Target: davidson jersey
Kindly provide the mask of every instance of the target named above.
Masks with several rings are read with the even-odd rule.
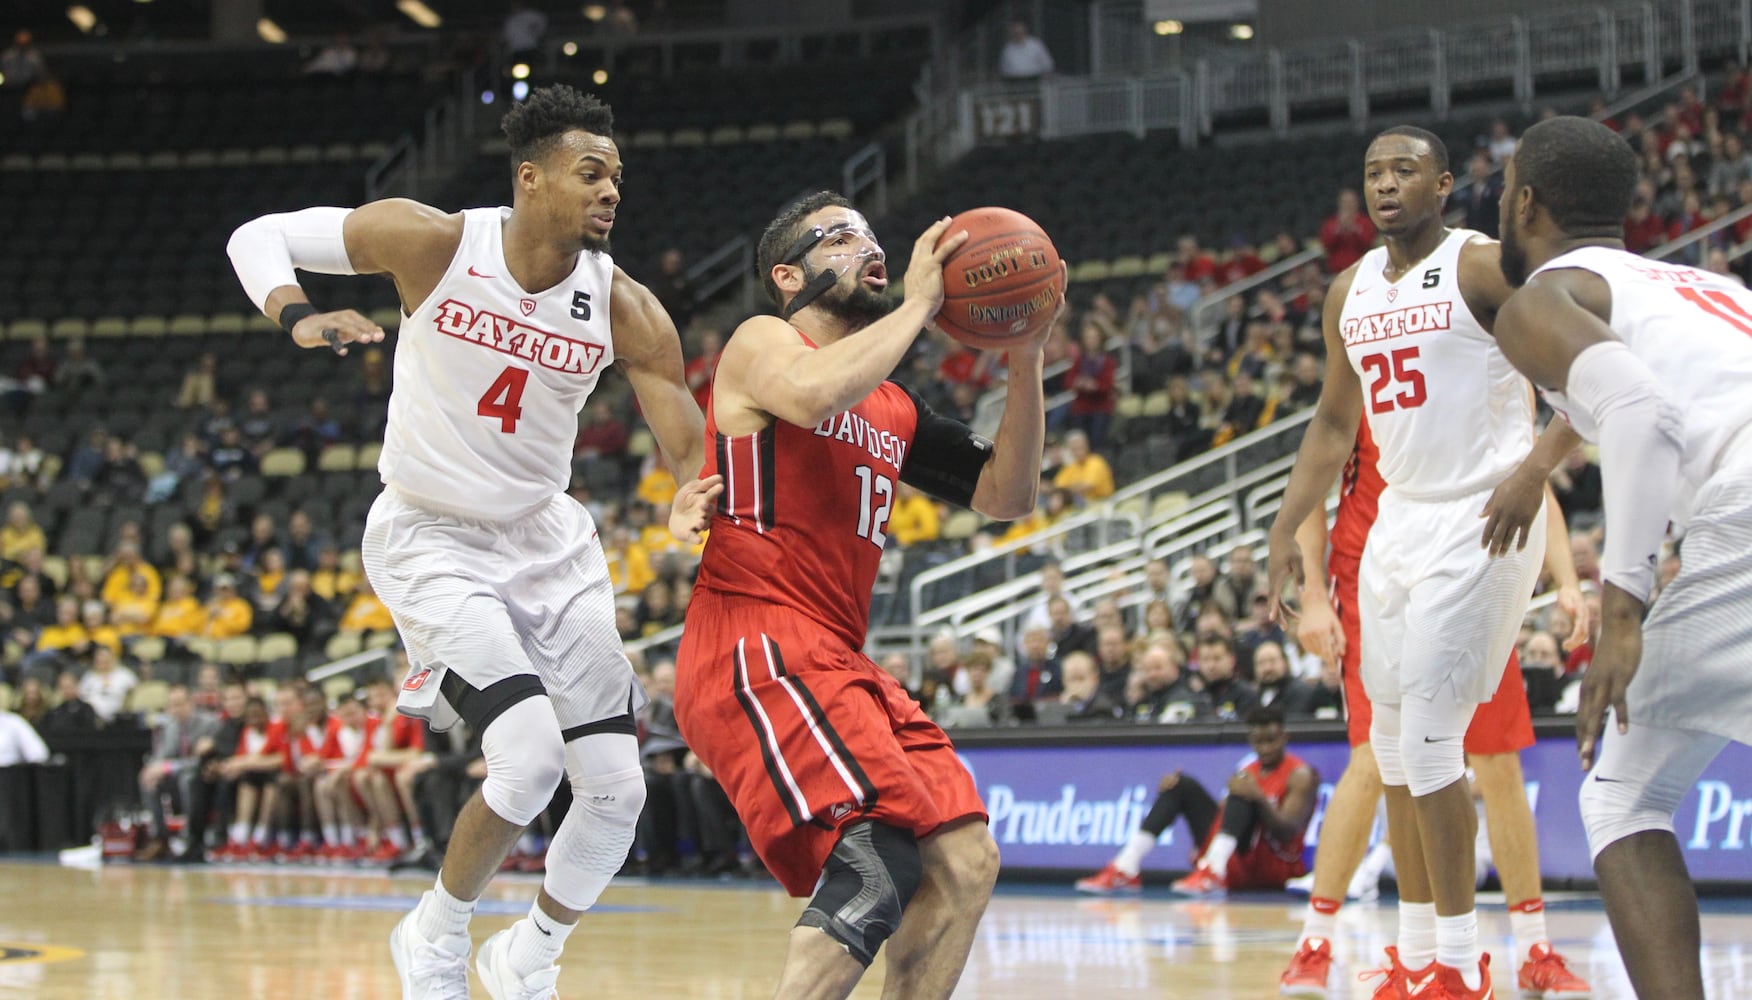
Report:
[[[920,404],[907,388],[886,381],[857,405],[809,429],[778,421],[756,434],[730,437],[718,433],[712,406],[706,410],[707,458],[702,477],[721,473],[725,478],[695,586],[727,596],[755,597],[793,609],[835,633],[853,649],[862,649],[867,633],[869,604],[886,537],[885,529],[920,418]]]
[[[462,241],[443,278],[423,303],[402,321],[395,352],[394,382],[379,469],[383,482],[410,496],[462,514],[503,521],[530,511],[568,487],[578,416],[603,370],[614,361],[609,302],[614,266],[608,255],[581,253],[571,276],[544,292],[529,295],[513,280],[503,254],[502,225],[510,208],[466,209]]]
[[[1752,380],[1752,292],[1726,278],[1694,268],[1653,261],[1625,251],[1601,247],[1575,249],[1548,262],[1539,271],[1572,268],[1591,271],[1605,280],[1611,291],[1611,329],[1655,373],[1671,400],[1684,410],[1684,452],[1681,462],[1682,485],[1672,517],[1681,527],[1688,519],[1697,491],[1719,468],[1752,466]],[[1563,394],[1547,391],[1546,398],[1587,441],[1598,443],[1598,432],[1588,413],[1573,406]]]
[[[1528,455],[1533,443],[1533,418],[1528,386],[1471,313],[1458,286],[1461,247],[1479,235],[1469,230],[1452,230],[1436,250],[1394,282],[1386,280],[1387,248],[1372,249],[1359,263],[1341,314],[1341,333],[1350,363],[1360,376],[1365,420],[1378,451],[1380,476],[1397,494],[1419,500],[1451,499],[1497,485]]]

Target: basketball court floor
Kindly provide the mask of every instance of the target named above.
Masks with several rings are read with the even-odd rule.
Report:
[[[429,883],[429,877],[247,866],[190,868],[114,865],[90,871],[26,859],[0,859],[0,1000],[319,998],[323,1000],[400,1000],[385,942],[390,928]],[[1139,997],[1214,1000],[1276,997],[1278,975],[1296,939],[1301,906],[1291,897],[1255,897],[1217,902],[1178,902],[1158,891],[1127,899],[1083,899],[1058,886],[1002,886],[988,911],[957,997],[965,1000],[1047,1000]],[[560,997],[595,1000],[769,1000],[786,933],[802,906],[766,883],[620,880],[572,938],[559,983]],[[1604,1000],[1631,998],[1599,905],[1590,896],[1550,896],[1550,933]],[[1704,960],[1713,1000],[1752,997],[1752,901],[1706,901]],[[1367,998],[1372,986],[1355,978],[1392,938],[1392,906],[1352,904],[1343,913],[1335,998]],[[503,876],[490,887],[473,928],[476,943],[526,911],[537,876]],[[1499,900],[1486,897],[1482,925],[1494,959],[1507,954],[1507,921]],[[880,959],[854,997],[875,999],[881,991]]]

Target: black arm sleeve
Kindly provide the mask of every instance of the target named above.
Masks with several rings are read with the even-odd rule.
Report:
[[[918,414],[914,439],[906,454],[900,477],[902,481],[938,499],[965,508],[970,507],[981,471],[992,454],[992,442],[958,421],[935,413],[915,391],[902,383],[894,382],[912,399]]]

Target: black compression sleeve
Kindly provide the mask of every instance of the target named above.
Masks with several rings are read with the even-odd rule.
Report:
[[[993,443],[957,420],[937,414],[909,386],[896,382],[913,400],[918,416],[913,442],[907,453],[901,473],[901,480],[940,500],[962,507],[970,507],[981,471],[992,454]]]

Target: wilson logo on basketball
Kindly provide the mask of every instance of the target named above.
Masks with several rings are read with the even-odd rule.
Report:
[[[573,374],[593,374],[602,362],[604,345],[573,340],[485,310],[478,311],[451,298],[438,305],[435,327],[441,332],[455,338],[476,343],[502,353],[531,361],[551,370]]]
[[[1342,328],[1342,337],[1347,346],[1378,341],[1427,332],[1449,329],[1452,302],[1437,302],[1353,318],[1345,321]]]

